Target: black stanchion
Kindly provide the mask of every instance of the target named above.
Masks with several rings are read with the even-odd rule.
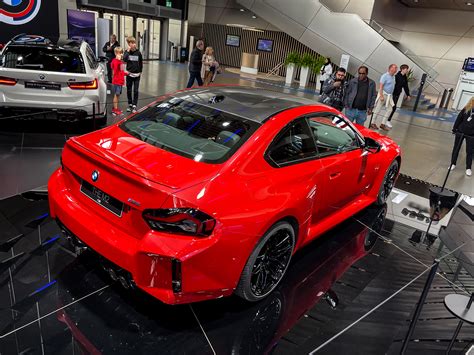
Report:
[[[443,94],[441,98],[441,100],[439,104],[439,108],[443,108],[445,101],[447,93],[447,89],[444,89]]]
[[[448,108],[449,102],[450,102],[453,91],[453,90],[451,87],[448,91],[448,96],[445,102],[444,107],[446,109]]]
[[[93,124],[93,128],[95,131],[96,127],[96,110],[95,103],[93,103],[92,105],[93,117],[92,115]]]
[[[408,345],[410,339],[413,334],[414,330],[424,304],[432,283],[437,271],[439,264],[439,260],[435,259],[432,266],[424,287],[413,317],[411,320],[408,332],[405,337],[402,348],[400,352],[402,355],[406,352]]]
[[[422,92],[427,76],[427,75],[425,72],[422,76],[418,90],[417,96],[415,102],[413,110],[413,112],[416,112],[421,96]]]

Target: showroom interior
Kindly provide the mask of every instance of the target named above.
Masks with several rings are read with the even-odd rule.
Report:
[[[474,1],[456,0],[0,0],[0,354],[146,354],[474,354],[474,178],[471,167],[474,144]],[[363,121],[351,118],[350,110],[363,111]]]

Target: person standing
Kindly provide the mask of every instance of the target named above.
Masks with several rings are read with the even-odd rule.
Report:
[[[138,98],[139,94],[139,86],[141,74],[143,70],[143,58],[141,52],[137,49],[136,40],[134,37],[130,36],[127,39],[128,48],[123,56],[123,60],[126,64],[126,70],[128,74],[126,78],[127,93],[128,105],[127,111],[133,113],[137,111]]]
[[[339,68],[336,73],[326,80],[323,85],[323,92],[320,99],[320,102],[329,106],[335,108],[340,111],[343,109],[343,102],[345,89],[347,84],[345,80],[346,72],[345,68]]]
[[[196,46],[191,53],[189,64],[189,70],[190,76],[187,84],[187,88],[191,88],[193,85],[195,80],[197,80],[199,86],[203,86],[203,82],[201,76],[201,70],[203,63],[202,61],[203,57],[204,42],[201,40],[196,41]]]
[[[386,125],[389,113],[392,109],[393,105],[393,99],[392,97],[395,86],[395,74],[398,68],[396,64],[392,64],[388,67],[388,71],[381,76],[379,83],[379,90],[376,101],[374,113],[375,117],[375,121],[370,126],[371,129],[379,129],[376,122],[381,121],[380,128],[388,131],[389,127]]]
[[[120,115],[123,113],[118,107],[119,98],[122,92],[122,88],[125,83],[125,77],[126,73],[124,70],[124,62],[122,61],[123,53],[123,49],[120,47],[115,47],[115,53],[116,57],[111,61],[111,67],[113,74],[112,82],[113,86],[113,92],[114,96],[113,101],[113,107],[112,112],[113,116]]]
[[[208,86],[212,80],[215,70],[215,60],[214,51],[212,47],[207,47],[205,51],[205,53],[202,58],[202,70],[201,75],[204,79],[204,86]]]
[[[330,78],[333,72],[332,63],[330,59],[331,58],[326,58],[325,62],[320,72],[321,76],[320,77],[320,85],[321,83],[320,91],[320,95],[324,94],[323,93],[323,86],[325,81]]]
[[[464,139],[466,140],[466,176],[472,176],[472,163],[474,151],[474,95],[468,102],[458,115],[453,127],[452,131],[455,136],[455,140],[453,148],[450,171],[455,169],[459,152]]]
[[[107,69],[108,83],[112,83],[112,73],[111,64],[112,60],[116,58],[115,52],[115,48],[120,47],[120,44],[117,42],[115,34],[112,34],[109,41],[104,44],[103,51],[104,52],[107,59]]]
[[[403,88],[404,92],[405,90],[406,99],[409,100],[411,99],[410,93],[408,85],[408,81],[407,74],[409,70],[409,66],[405,64],[400,65],[400,70],[395,76],[395,87],[393,93],[393,100],[394,104],[388,120],[386,124],[388,128],[392,128],[391,120],[396,110],[398,101]]]
[[[348,83],[345,94],[344,99],[345,114],[350,121],[355,122],[360,125],[364,125],[368,115],[371,115],[375,105],[376,97],[376,83],[368,77],[368,69],[365,65],[358,68],[358,77],[351,79]]]

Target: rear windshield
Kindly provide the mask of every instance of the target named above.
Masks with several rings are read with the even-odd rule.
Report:
[[[56,49],[45,46],[38,47],[28,46],[9,46],[4,50],[1,62],[1,67],[20,69],[57,72],[74,73],[85,73],[84,65],[80,53],[61,49]]]
[[[201,105],[178,98],[171,98],[152,106],[119,125],[124,131],[145,142],[158,147],[195,160],[208,163],[221,163],[228,159],[253,133],[261,125],[255,122],[217,110],[211,107]]]

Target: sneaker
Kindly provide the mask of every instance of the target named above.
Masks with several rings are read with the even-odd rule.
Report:
[[[371,125],[370,123],[370,128],[373,129],[379,129],[379,128],[376,124],[372,123]]]
[[[134,106],[130,104],[127,108],[127,112],[132,112],[133,107]]]
[[[466,171],[466,175],[468,176],[472,176],[472,170],[471,169],[467,169]]]
[[[134,105],[132,107],[132,113],[136,113],[137,111],[137,107],[138,106]]]
[[[112,114],[113,116],[117,116],[118,114],[117,110],[114,108],[112,110]]]
[[[116,112],[117,115],[122,115],[123,113],[123,111],[119,109],[117,109]]]
[[[449,169],[451,171],[453,171],[455,169],[456,165],[454,164],[452,164]]]
[[[390,129],[387,125],[383,124],[382,123],[380,127],[382,130],[389,131]]]
[[[390,121],[389,120],[386,124],[387,127],[391,129],[392,127],[393,129],[393,127]]]

